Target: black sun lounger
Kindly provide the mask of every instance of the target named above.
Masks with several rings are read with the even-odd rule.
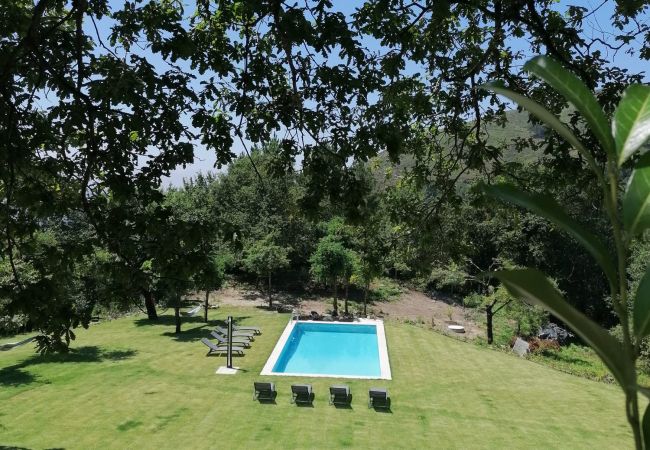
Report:
[[[383,388],[369,388],[369,400],[368,407],[390,409],[390,397],[387,389]]]
[[[201,342],[209,348],[209,350],[206,356],[213,354],[227,354],[227,345],[216,345],[206,338],[201,338]],[[233,353],[237,353],[243,355],[244,355],[244,347],[237,347],[233,346],[232,349]]]
[[[236,346],[246,347],[250,347],[250,342],[247,338],[243,337],[239,337],[233,336],[232,343]],[[215,331],[211,331],[211,336],[215,338],[219,343],[219,345],[227,345],[227,337],[224,336]]]
[[[345,406],[350,405],[352,397],[349,385],[334,385],[329,387],[330,393],[330,405],[340,405]]]
[[[270,382],[254,382],[254,389],[253,400],[266,401],[270,401],[274,400],[277,394],[274,383]]]
[[[292,398],[291,403],[304,404],[311,404],[314,397],[311,384],[297,384],[291,386],[292,394]]]

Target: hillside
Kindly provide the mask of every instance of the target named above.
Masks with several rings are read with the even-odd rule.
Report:
[[[486,144],[503,148],[502,161],[507,162],[515,162],[524,163],[532,161],[539,157],[538,153],[530,149],[517,150],[513,144],[513,139],[535,137],[543,129],[528,122],[528,113],[512,110],[506,112],[507,122],[506,127],[501,127],[491,123],[487,129]],[[375,165],[380,169],[375,171],[380,189],[387,181],[383,178],[383,174],[390,174],[389,180],[394,180],[405,171],[415,166],[415,158],[409,154],[402,154],[398,163],[394,164],[389,161],[387,154],[381,153],[375,160]],[[461,177],[461,182],[471,180],[474,176],[470,172]]]

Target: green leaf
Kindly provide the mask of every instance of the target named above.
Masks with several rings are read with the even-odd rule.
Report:
[[[646,153],[639,161],[630,177],[622,203],[623,213],[623,219],[626,230],[633,236],[640,234],[645,230],[650,227],[650,153]]]
[[[612,129],[615,136],[616,149],[618,154],[618,164],[621,165],[650,137],[650,86],[636,84],[628,87],[624,93],[615,112]]]
[[[648,267],[638,286],[633,307],[633,319],[634,331],[637,338],[640,339],[650,335],[650,267]]]
[[[642,432],[644,444],[644,448],[650,448],[650,403],[646,408],[642,421]]]
[[[625,389],[635,387],[632,364],[626,357],[621,344],[604,329],[567,303],[558,290],[543,273],[535,269],[500,270],[491,274],[502,282],[511,295],[527,302],[543,307],[563,321],[595,351],[607,366],[621,386]]]
[[[129,135],[129,137],[130,141],[134,142],[138,140],[139,139],[139,135],[138,131],[131,131]]]
[[[545,56],[537,56],[526,63],[523,68],[527,71],[534,74],[543,80],[559,93],[580,112],[587,122],[591,130],[609,156],[615,158],[615,145],[608,120],[596,98],[586,85],[574,74],[552,58]]]
[[[585,158],[594,172],[600,176],[601,171],[596,164],[591,154],[578,139],[569,128],[565,125],[554,115],[541,105],[533,100],[515,92],[505,87],[502,82],[497,81],[484,84],[479,89],[491,91],[504,96],[516,103],[543,122],[561,136]]]
[[[561,206],[548,196],[527,193],[511,185],[505,184],[485,186],[485,190],[489,195],[522,207],[550,221],[574,237],[596,260],[600,265],[613,286],[617,286],[617,272],[609,252],[601,240],[568,215]]]

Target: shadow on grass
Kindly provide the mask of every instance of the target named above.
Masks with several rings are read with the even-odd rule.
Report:
[[[305,399],[305,398],[301,396],[296,398],[297,397],[292,397],[291,403],[295,404],[298,407],[308,407],[312,408],[314,407],[313,402],[315,398],[315,394],[312,392],[309,396],[309,397]]]
[[[145,317],[141,317],[134,321],[136,326],[175,326],[175,318],[173,314],[160,315],[157,320],[150,320]],[[186,324],[202,324],[206,325],[203,319],[203,314],[198,315],[190,317],[185,316],[181,316],[181,325]]]
[[[540,353],[546,358],[554,360],[558,362],[581,366],[585,366],[589,367],[594,365],[592,361],[578,357],[570,356],[565,353],[554,351],[544,351]]]
[[[204,337],[208,337],[208,331],[206,328],[208,325],[204,323],[200,326],[183,330],[181,327],[181,333],[177,334],[174,330],[167,331],[160,334],[163,336],[169,337],[178,342],[182,342],[197,341]]]
[[[134,350],[104,350],[95,346],[83,346],[85,347],[73,348],[67,353],[40,355],[34,355],[17,364],[0,369],[0,386],[11,386],[15,387],[29,384],[37,382],[43,384],[49,384],[49,381],[41,379],[35,375],[22,369],[39,364],[60,363],[93,363],[107,361],[120,361],[133,357],[137,352]]]
[[[259,398],[259,397],[254,400],[256,400],[261,404],[269,404],[276,405],[277,403],[276,401],[278,393],[277,392],[273,392],[270,397],[265,397]]]
[[[313,403],[295,403],[296,406],[300,408],[314,408],[314,407]]]
[[[384,413],[391,413],[392,415],[392,411],[391,407],[392,407],[390,397],[386,402],[376,403],[378,404],[369,405],[371,408],[375,410],[375,412]]]
[[[391,408],[389,407],[373,407],[374,411],[380,413],[385,413],[392,414],[393,412]]]
[[[351,404],[346,404],[336,403],[332,405],[337,409],[348,410],[352,410],[353,408]]]
[[[120,424],[116,427],[117,431],[123,432],[128,431],[132,429],[134,429],[142,425],[143,423],[142,421],[134,420],[129,420]]]
[[[217,319],[219,320],[215,320],[211,321],[211,325],[218,326],[220,326],[224,328],[227,328],[227,321],[225,320]],[[233,316],[233,322],[236,324],[242,321],[250,318],[252,316]]]

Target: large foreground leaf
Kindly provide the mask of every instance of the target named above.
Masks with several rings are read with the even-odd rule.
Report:
[[[534,74],[543,80],[559,93],[577,109],[586,120],[591,130],[597,138],[605,151],[611,156],[615,157],[615,145],[609,124],[600,104],[586,85],[575,75],[552,58],[545,56],[537,56],[526,63],[523,68],[527,71]]]
[[[589,345],[593,348],[610,370],[621,386],[626,389],[634,385],[632,366],[624,355],[622,345],[604,329],[567,303],[560,293],[544,274],[534,269],[519,269],[498,271],[491,274],[502,282],[511,295],[527,302],[541,306],[562,320],[571,328]]]
[[[626,230],[633,236],[640,234],[646,229],[650,227],[650,152],[640,159],[631,176],[622,202],[623,210],[623,219]]]
[[[637,338],[640,339],[650,335],[650,267],[648,267],[638,287],[635,298],[633,308],[633,319],[634,331]]]
[[[595,163],[592,155],[584,146],[568,127],[561,122],[558,118],[538,103],[505,87],[501,81],[497,81],[484,84],[480,88],[486,90],[491,91],[506,97],[516,103],[543,122],[561,136],[585,158],[595,172],[600,172]]]
[[[650,137],[650,86],[640,85],[630,85],[626,90],[615,112],[613,126],[612,126],[615,139],[619,165],[622,164]]]
[[[600,265],[613,286],[617,286],[617,272],[613,263],[613,259],[604,244],[599,239],[566,213],[561,206],[548,196],[527,193],[511,185],[505,184],[485,186],[486,193],[503,200],[521,206],[538,215],[547,219],[574,237],[596,260]]]
[[[645,448],[650,448],[650,405],[648,405],[645,410],[645,412],[643,415],[643,420],[641,423],[641,427],[643,435],[643,441]]]

